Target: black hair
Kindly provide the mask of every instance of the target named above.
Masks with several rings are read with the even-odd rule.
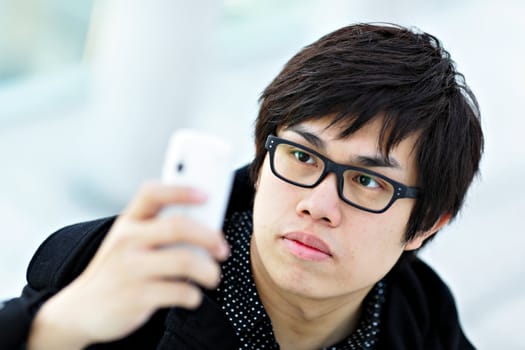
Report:
[[[256,154],[251,166],[251,177],[255,181],[266,154],[265,145],[266,137],[283,127],[288,127],[306,121],[334,115],[333,123],[343,126],[341,137],[346,137],[376,118],[381,117],[384,121],[379,143],[380,148],[386,157],[391,149],[408,136],[418,133],[415,147],[418,175],[418,185],[423,190],[414,207],[407,225],[406,241],[431,228],[441,215],[449,213],[453,219],[461,208],[467,191],[478,170],[484,143],[477,100],[439,40],[430,34],[390,24],[355,24],[336,30],[304,48],[292,58],[263,92],[260,99],[260,108],[255,127]]]

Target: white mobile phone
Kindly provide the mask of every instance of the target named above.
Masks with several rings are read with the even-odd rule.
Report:
[[[196,188],[204,192],[209,197],[203,205],[171,206],[162,210],[162,215],[168,215],[174,212],[188,216],[214,229],[221,230],[233,181],[233,146],[225,140],[209,133],[191,129],[178,129],[171,135],[162,172],[162,180],[165,184],[188,186]]]

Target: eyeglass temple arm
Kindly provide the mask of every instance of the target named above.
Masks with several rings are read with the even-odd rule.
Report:
[[[420,191],[421,190],[417,187],[405,187],[405,189],[404,193],[401,194],[402,197],[407,198],[415,198],[419,197]]]

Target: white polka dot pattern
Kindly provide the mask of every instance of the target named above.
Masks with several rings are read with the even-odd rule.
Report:
[[[232,324],[241,344],[241,349],[280,349],[274,335],[271,322],[258,295],[251,272],[250,257],[250,239],[252,231],[252,212],[244,212],[236,213],[226,222],[225,231],[226,238],[231,246],[231,257],[222,265],[222,276],[221,283],[217,291],[217,301],[222,308]],[[358,327],[349,337],[325,349],[332,350],[372,349],[377,342],[380,326],[380,319],[381,309],[385,299],[385,281],[379,281],[364,301],[364,310]]]

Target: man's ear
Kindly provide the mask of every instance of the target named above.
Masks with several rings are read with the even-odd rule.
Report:
[[[426,239],[427,239],[433,235],[449,222],[451,218],[451,213],[445,213],[439,217],[439,218],[435,223],[429,230],[419,233],[413,238],[405,244],[405,250],[409,251],[410,250],[415,250],[420,248]]]

